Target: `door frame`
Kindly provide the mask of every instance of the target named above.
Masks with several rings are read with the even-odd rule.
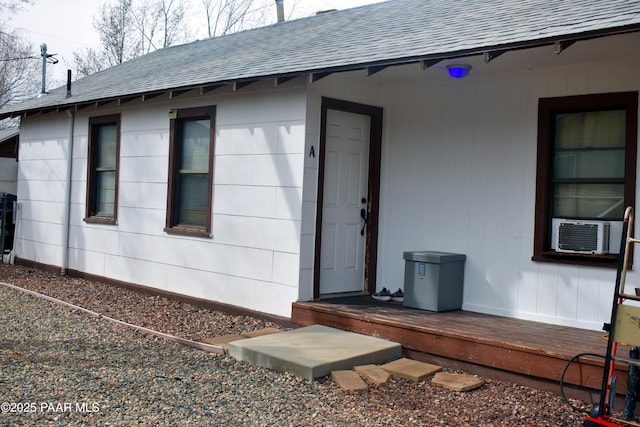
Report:
[[[364,270],[364,280],[363,291],[369,293],[375,291],[376,277],[378,231],[381,157],[383,108],[331,98],[323,97],[321,104],[321,116],[318,166],[318,191],[317,196],[315,242],[313,297],[317,300],[320,296],[320,281],[322,232],[325,160],[327,113],[328,109],[368,116],[370,120],[370,135],[367,206],[367,221],[365,241]]]

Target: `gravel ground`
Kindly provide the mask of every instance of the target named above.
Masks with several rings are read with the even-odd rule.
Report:
[[[513,384],[487,379],[483,387],[470,392],[458,393],[434,386],[427,380],[417,383],[395,377],[384,387],[371,387],[367,394],[343,394],[328,376],[311,382],[295,377],[180,345],[0,285],[0,426],[45,425],[95,425],[126,426],[132,425],[321,426],[580,426],[585,414],[571,410],[557,395]],[[0,281],[42,293],[127,322],[190,339],[249,331],[279,325],[245,316],[233,316],[84,280],[64,277],[30,268],[0,264]]]

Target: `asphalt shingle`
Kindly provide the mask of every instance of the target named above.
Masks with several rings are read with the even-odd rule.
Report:
[[[156,91],[266,77],[361,68],[378,64],[396,64],[431,58],[460,56],[507,47],[530,45],[589,36],[640,30],[640,2],[636,0],[476,0],[391,0],[386,2],[289,21],[225,36],[162,49],[76,81],[73,85],[73,96],[67,99],[65,87],[53,90],[50,94],[15,105],[5,106],[0,112],[1,116],[45,108],[69,105]]]

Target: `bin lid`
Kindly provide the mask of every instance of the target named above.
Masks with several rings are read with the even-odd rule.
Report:
[[[403,253],[403,258],[408,261],[412,261],[430,263],[440,264],[450,262],[465,261],[466,255],[462,254],[448,253],[444,252],[432,251],[408,251]]]

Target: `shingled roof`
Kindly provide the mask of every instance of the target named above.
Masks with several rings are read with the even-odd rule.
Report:
[[[6,106],[0,111],[0,118],[56,108],[69,108],[95,102],[149,95],[160,92],[197,88],[210,89],[222,84],[237,84],[270,77],[285,79],[308,74],[314,79],[333,72],[397,65],[422,61],[426,62],[506,50],[520,49],[562,42],[640,31],[640,0],[391,0],[386,2],[289,21],[229,35],[162,49],[73,82],[72,97],[66,97],[66,87],[59,88],[46,95],[14,105]]]

